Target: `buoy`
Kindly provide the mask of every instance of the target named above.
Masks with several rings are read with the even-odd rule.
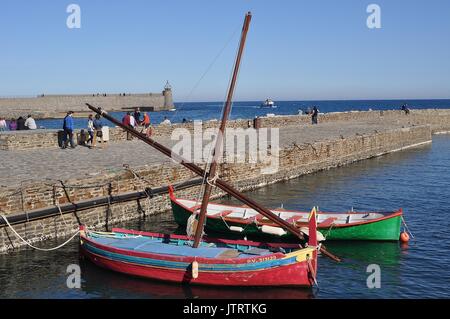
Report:
[[[231,226],[228,228],[232,231],[239,232],[241,233],[245,230],[241,227],[233,226]]]
[[[410,238],[408,234],[406,232],[402,232],[400,236],[400,241],[404,243],[408,242]]]
[[[285,230],[279,227],[275,227],[266,225],[264,225],[261,227],[261,231],[264,233],[281,236],[284,235],[288,234],[287,233]]]
[[[193,261],[192,264],[192,277],[193,279],[197,279],[198,277],[198,268],[199,266],[197,261]]]

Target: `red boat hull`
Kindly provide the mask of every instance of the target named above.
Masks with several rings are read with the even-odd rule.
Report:
[[[279,253],[263,256],[240,259],[210,259],[199,257],[187,257],[162,254],[156,254],[120,249],[99,243],[82,231],[80,235],[80,253],[86,258],[101,267],[125,274],[156,280],[184,284],[223,286],[261,286],[312,287],[317,269],[317,250],[312,248],[285,254]],[[192,265],[195,260],[198,264],[198,276],[193,277]],[[244,244],[257,247],[261,243],[253,242],[235,241],[240,245]],[[171,235],[176,238],[181,236]]]
[[[208,285],[221,286],[269,286],[292,287],[311,287],[313,282],[308,270],[307,263],[299,263],[283,267],[282,273],[279,269],[269,269],[256,272],[215,273],[209,273],[203,272],[194,280],[189,272],[185,271],[163,269],[133,264],[114,261],[104,257],[83,250],[83,255],[98,266],[114,271],[129,275],[151,279],[184,284]]]

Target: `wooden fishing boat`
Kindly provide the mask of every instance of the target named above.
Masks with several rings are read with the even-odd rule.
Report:
[[[283,286],[308,287],[312,286],[315,280],[317,268],[317,242],[311,241],[309,247],[299,249],[299,245],[264,244],[250,241],[217,239],[204,237],[198,248],[191,247],[193,240],[186,236],[151,233],[120,229],[113,229],[111,233],[89,231],[83,225],[80,230],[80,250],[82,255],[97,265],[111,270],[130,275],[163,281],[187,284],[223,286]],[[315,229],[315,215],[311,219],[311,230]]]
[[[317,228],[327,240],[373,240],[396,241],[400,239],[400,229],[402,221],[402,209],[391,212],[355,212],[335,213],[317,212],[318,222]],[[271,236],[288,238],[294,236],[263,216],[253,209],[247,207],[218,204],[209,202],[207,209],[207,219],[205,227],[207,231],[219,233],[239,233],[252,236]],[[169,192],[175,222],[184,227],[190,216],[198,211],[199,206],[197,201],[178,198],[174,195],[173,188]],[[306,233],[307,229],[303,228],[307,225],[309,213],[274,208],[271,212]]]

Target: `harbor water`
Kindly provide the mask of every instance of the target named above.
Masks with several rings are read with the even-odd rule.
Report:
[[[281,101],[275,102],[276,108],[260,108],[261,102],[256,101],[252,102],[235,102],[229,118],[233,120],[238,119],[251,119],[264,116],[268,114],[283,115],[295,115],[305,111],[313,106],[317,106],[320,112],[326,113],[333,112],[358,111],[379,110],[399,110],[403,104],[407,104],[411,110],[418,109],[437,109],[450,108],[450,100],[356,100],[341,100],[339,101]],[[181,123],[184,119],[188,121],[199,120],[203,121],[220,118],[223,103],[217,102],[206,102],[184,103],[175,103],[176,108],[175,112],[166,111],[156,112],[149,112],[152,124],[156,125],[162,122],[166,116],[173,123]],[[36,120],[38,127],[50,129],[62,129],[62,119],[45,119],[43,120]],[[86,128],[87,123],[87,119],[81,118],[74,118],[75,126],[77,129]],[[121,112],[112,112],[111,115],[120,120],[125,113]]]
[[[346,166],[316,173],[248,192],[247,195],[268,207],[281,207],[294,210],[309,210],[313,206],[319,206],[322,211],[373,210],[391,210],[403,207],[406,221],[414,237],[406,246],[396,242],[327,242],[328,250],[341,257],[344,262],[336,263],[324,257],[319,258],[318,288],[312,290],[279,288],[267,289],[231,289],[182,286],[129,277],[99,268],[86,261],[79,260],[77,240],[56,251],[50,252],[24,250],[0,256],[0,298],[240,298],[450,298],[450,276],[448,272],[450,265],[450,224],[449,220],[450,208],[450,135],[438,135],[433,137],[434,143],[359,162]],[[170,212],[142,220],[130,222],[119,226],[142,230],[171,233],[178,230]],[[67,268],[70,264],[79,264],[81,268],[81,288],[68,289],[66,282],[68,277]],[[367,285],[368,265],[380,266],[381,287],[369,289]],[[64,239],[38,244],[43,247],[55,246]],[[235,202],[228,199],[221,199],[225,203]]]

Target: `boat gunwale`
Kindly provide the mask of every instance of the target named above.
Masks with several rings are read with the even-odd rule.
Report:
[[[241,258],[231,258],[227,259],[221,258],[210,258],[191,256],[181,256],[166,254],[159,254],[135,251],[127,249],[119,248],[99,243],[92,239],[88,238],[87,234],[80,233],[81,239],[98,248],[99,249],[115,253],[136,257],[163,260],[175,262],[182,262],[191,263],[194,261],[205,264],[227,264],[231,265],[240,264],[247,264],[251,263],[254,264],[267,262],[270,258],[276,257],[270,261],[286,259],[293,258],[281,252],[272,253],[268,255]],[[301,248],[294,252],[300,253],[304,250],[310,250],[313,248]],[[306,262],[304,261],[300,261],[294,260],[293,263]]]
[[[343,228],[375,223],[397,217],[403,215],[403,209],[401,208],[396,211],[388,212],[374,212],[385,216],[365,221],[352,222],[345,224],[332,224],[334,228]],[[223,216],[221,216],[223,220],[247,225],[253,223],[253,220],[235,218]],[[170,193],[170,199],[183,208],[189,211],[193,214],[195,210],[182,204],[176,196]],[[306,214],[306,212],[301,212],[292,210],[278,209],[271,209],[272,212],[276,212],[299,213]],[[242,208],[244,207],[242,206],[221,204],[212,202],[209,204],[216,205],[225,207]],[[345,214],[367,214],[372,212],[346,212]],[[220,216],[210,215],[206,217],[218,220]],[[330,227],[320,227],[319,223],[317,227],[319,229],[327,229]],[[343,214],[345,213],[328,213],[331,214]],[[180,199],[190,201],[196,202],[188,199]],[[318,216],[320,214],[325,212],[318,212]],[[267,223],[267,225],[271,225],[274,223]]]

